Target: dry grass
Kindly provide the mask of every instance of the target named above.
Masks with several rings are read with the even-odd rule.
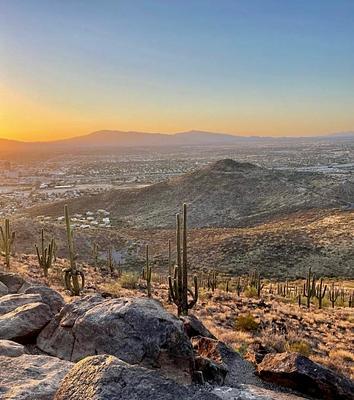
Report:
[[[249,298],[241,294],[241,298],[234,293],[227,293],[218,289],[213,293],[201,288],[199,301],[192,312],[198,317],[213,334],[250,360],[254,361],[260,344],[270,352],[296,351],[309,357],[313,360],[336,370],[354,379],[354,308],[342,307],[326,307],[320,310],[312,305],[310,310],[303,306],[299,307],[295,301],[284,302],[282,297],[269,293],[265,289],[262,298],[263,302],[255,298]],[[84,264],[82,268],[86,275],[87,286],[84,293],[108,292],[115,296],[146,296],[146,291],[138,281],[136,275],[124,274],[118,279]],[[66,261],[59,259],[55,265],[54,269],[50,270],[48,279],[44,279],[34,256],[24,256],[13,259],[11,270],[20,274],[26,279],[47,284],[62,293],[67,301],[73,300],[62,287],[61,269],[66,265]],[[153,297],[158,300],[171,312],[175,313],[177,308],[167,302],[168,294],[167,285],[153,281]],[[342,282],[343,287],[353,287],[353,281]]]

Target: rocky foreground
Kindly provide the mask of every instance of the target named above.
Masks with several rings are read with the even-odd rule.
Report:
[[[179,318],[167,312],[158,301],[145,298],[105,298],[100,295],[89,295],[66,303],[60,294],[47,286],[30,283],[12,273],[0,272],[0,398],[22,400],[76,400],[83,399],[106,400],[185,399],[202,400],[271,400],[275,399],[292,400],[307,398],[348,400],[354,398],[354,382],[296,353],[267,354],[255,371],[253,366],[225,344],[219,341],[194,316]]]

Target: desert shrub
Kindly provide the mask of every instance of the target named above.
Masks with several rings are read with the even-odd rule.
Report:
[[[284,336],[282,335],[270,333],[262,337],[263,343],[264,346],[269,347],[275,350],[275,352],[280,353],[284,352],[285,350],[286,342]]]
[[[112,283],[107,283],[102,287],[103,291],[104,291],[118,297],[120,296],[121,288],[120,284],[116,282]]]
[[[252,332],[258,330],[259,325],[251,314],[248,314],[244,315],[240,315],[236,320],[235,324],[235,328],[238,330],[244,331],[248,331]]]
[[[329,357],[331,360],[335,359],[339,361],[342,361],[350,363],[354,363],[354,353],[351,352],[346,350],[340,349],[338,350],[334,350],[330,351],[329,356]]]
[[[120,279],[120,284],[122,288],[129,289],[136,289],[139,278],[137,274],[133,273],[126,273],[122,275]]]
[[[245,297],[250,298],[257,298],[258,296],[257,289],[255,287],[251,286],[252,287],[247,287],[244,292]]]
[[[248,346],[247,343],[241,343],[239,347],[235,349],[237,350],[236,351],[243,357],[245,356],[248,350]]]
[[[311,347],[309,343],[307,341],[303,340],[298,340],[300,341],[287,342],[285,345],[285,350],[289,352],[295,352],[307,357],[311,354]]]

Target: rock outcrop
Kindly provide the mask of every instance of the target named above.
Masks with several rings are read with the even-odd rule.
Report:
[[[24,346],[18,343],[8,340],[0,340],[0,356],[13,357],[18,357],[24,354],[25,354],[26,351]]]
[[[40,302],[35,302],[18,307],[12,311],[4,314],[0,316],[0,339],[8,339],[22,341],[27,341],[31,339],[52,319],[53,315],[48,305]]]
[[[87,356],[101,354],[111,354],[131,364],[138,364],[152,368],[159,368],[165,375],[184,382],[189,382],[191,378],[190,372],[193,366],[194,357],[191,343],[184,331],[182,322],[176,317],[167,312],[158,301],[144,298],[127,298],[105,299],[100,296],[87,296],[66,305],[57,316],[42,330],[37,339],[37,346],[46,353],[70,361],[77,361]]]
[[[49,306],[53,314],[55,315],[62,309],[65,304],[65,302],[63,298],[59,293],[52,289],[46,286],[38,285],[34,286],[31,286],[27,288],[24,292],[26,294],[38,294],[40,295],[43,302]]]
[[[180,399],[187,400],[218,400],[219,397],[206,391],[199,387],[195,386],[182,386],[171,380],[165,378],[155,371],[140,367],[130,365],[120,360],[113,356],[105,355],[88,357],[77,363],[70,371],[62,382],[55,396],[55,400],[79,400],[83,399],[98,400],[172,400]]]
[[[282,353],[280,354],[268,354],[258,366],[258,373],[261,378],[277,385],[285,386],[324,400],[352,400],[354,397],[354,382],[337,374],[333,371],[312,361],[306,357],[295,353]]]
[[[52,400],[59,386],[60,382],[73,365],[72,363],[52,357],[39,355],[22,355],[16,358],[10,357],[0,356],[0,392],[0,398],[5,400]],[[91,398],[88,395],[87,399]]]

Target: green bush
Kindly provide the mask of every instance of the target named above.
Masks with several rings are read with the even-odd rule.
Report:
[[[237,318],[235,323],[235,327],[237,330],[246,331],[254,331],[258,330],[259,325],[251,314],[247,314],[245,315],[241,315]]]
[[[122,275],[120,279],[120,284],[122,288],[129,289],[136,289],[138,282],[139,278],[137,274],[133,273],[126,273]]]
[[[300,341],[288,342],[285,345],[285,350],[289,352],[295,352],[307,357],[311,354],[311,347],[309,343],[307,341],[303,340],[298,340]]]

